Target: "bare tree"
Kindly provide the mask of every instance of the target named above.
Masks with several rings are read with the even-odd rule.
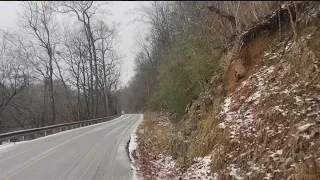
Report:
[[[117,26],[107,24],[102,17],[97,16],[98,13],[106,14],[101,7],[107,3],[99,3],[91,1],[85,2],[24,2],[19,24],[19,33],[4,32],[5,38],[1,39],[2,45],[0,49],[1,62],[0,73],[1,78],[0,83],[0,118],[5,117],[5,126],[25,128],[43,126],[62,122],[106,116],[117,113],[116,108],[117,103],[115,99],[117,91],[119,87],[121,58],[115,50],[117,39]],[[73,26],[64,26],[56,20],[62,17],[68,18]],[[72,17],[76,17],[75,22]]]
[[[82,118],[90,118],[90,106],[87,88],[88,84],[87,79],[88,79],[86,67],[87,63],[86,56],[87,52],[88,52],[85,38],[83,38],[84,34],[82,33],[82,29],[70,29],[66,28],[63,37],[64,37],[61,41],[62,47],[59,52],[59,56],[68,66],[68,70],[70,73],[71,78],[70,83],[76,87],[77,91],[77,103],[76,107],[77,113],[77,119],[79,120]],[[82,103],[86,104],[86,112],[84,116],[81,112]],[[80,101],[84,97],[85,102]]]
[[[25,65],[24,67],[23,61],[22,54],[19,48],[15,47],[8,39],[8,33],[4,32],[2,39],[2,43],[0,46],[0,97],[0,125],[1,123],[1,116],[6,107],[10,105],[10,104],[14,99],[17,95],[27,88],[28,82],[27,69]]]
[[[91,108],[91,117],[94,118],[98,115],[97,114],[99,101],[98,93],[99,94],[98,86],[99,82],[98,71],[98,61],[97,57],[96,48],[93,32],[92,26],[92,22],[95,14],[105,12],[101,10],[102,5],[106,4],[104,3],[98,3],[91,1],[75,1],[71,2],[67,1],[65,1],[58,5],[58,11],[64,13],[71,13],[77,17],[78,21],[82,23],[85,30],[88,43],[89,47],[90,61],[89,60],[90,66],[90,70],[91,74],[90,78],[91,84],[90,89]],[[93,94],[93,83],[94,85],[95,92]],[[93,100],[93,96],[95,96],[95,101]],[[95,80],[93,80],[93,75],[95,78]]]
[[[108,26],[104,21],[100,20],[95,24],[96,33],[94,41],[97,45],[97,49],[99,64],[100,69],[99,70],[99,75],[100,79],[99,83],[101,88],[101,94],[103,98],[103,102],[106,111],[106,115],[114,114],[113,109],[113,98],[111,97],[112,91],[113,86],[116,86],[119,81],[120,75],[120,71],[118,71],[118,68],[120,57],[118,57],[114,50],[116,42],[117,33],[116,25]]]
[[[44,63],[48,70],[43,75],[45,76],[44,83],[45,81],[45,91],[48,85],[49,91],[50,102],[51,108],[51,124],[55,124],[56,119],[56,115],[53,84],[53,72],[54,74],[53,65],[55,44],[53,38],[53,32],[55,31],[54,18],[54,12],[51,6],[51,2],[45,2],[27,2],[23,3],[24,7],[24,11],[22,15],[20,15],[23,24],[22,25],[23,28],[27,28],[35,38],[39,44],[40,47],[43,48],[47,55],[43,57],[42,54],[38,54],[38,59]]]

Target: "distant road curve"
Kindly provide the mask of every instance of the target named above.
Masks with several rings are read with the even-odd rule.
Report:
[[[7,145],[3,147],[0,146],[0,180],[128,180],[132,179],[132,172],[128,156],[126,150],[126,144],[129,139],[132,132],[142,119],[143,114],[128,114],[111,121],[66,131],[45,137],[29,141],[16,143],[15,145]]]

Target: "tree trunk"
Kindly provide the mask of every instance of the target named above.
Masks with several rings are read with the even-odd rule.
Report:
[[[55,112],[56,114],[55,107],[54,93],[53,86],[53,57],[51,47],[49,46],[47,50],[48,50],[49,60],[49,80],[50,86],[49,84],[50,92],[50,99],[52,115],[51,118],[51,124],[55,124],[56,122],[56,117]]]
[[[82,71],[83,81],[82,86],[85,100],[87,109],[86,111],[86,115],[87,117],[85,118],[89,118],[91,117],[90,108],[90,100],[88,100],[88,98],[86,90],[86,68],[84,59],[82,59],[83,63],[82,61]],[[90,81],[88,84],[89,88],[89,92],[90,90],[90,83],[89,85]],[[88,91],[89,97],[90,99],[90,91],[89,93]]]
[[[103,78],[104,83],[102,84],[103,90],[104,100],[104,104],[106,112],[106,115],[109,116],[110,116],[109,106],[108,105],[108,98],[106,94],[107,88],[107,78],[106,71],[105,56],[104,43],[102,38],[101,42],[102,40],[101,44],[102,46],[101,55],[102,57]]]
[[[61,68],[56,60],[55,59],[56,66],[57,66],[60,78],[66,93],[66,97],[68,102],[69,108],[71,108],[72,114],[71,112],[72,116],[72,118],[73,120],[71,121],[75,121],[76,119],[76,113],[72,107],[72,104],[69,91],[68,90],[67,86],[64,79],[62,75]]]
[[[41,125],[39,126],[43,126],[42,127],[46,125],[45,120],[46,105],[47,91],[47,80],[45,77],[44,88],[44,94],[43,99],[44,97],[43,102],[43,109],[42,116],[40,116],[41,120]]]
[[[96,50],[93,37],[93,33],[92,35],[89,19],[88,17],[88,22],[87,26],[88,30],[88,34],[89,36],[92,49],[94,64],[95,86],[95,100],[94,113],[93,118],[96,118],[97,116],[99,101],[98,103],[99,97],[99,92],[98,85],[99,81],[98,74],[98,68],[97,59]]]

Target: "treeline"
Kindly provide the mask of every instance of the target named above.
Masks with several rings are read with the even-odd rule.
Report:
[[[117,38],[117,26],[106,22],[106,3],[87,1],[77,1],[45,2],[22,2],[23,9],[19,16],[18,29],[1,32],[0,59],[0,132],[33,127],[38,127],[60,123],[108,116],[116,114],[120,111],[117,102],[117,93],[120,77],[120,56],[116,53],[115,46]]]
[[[135,58],[135,75],[132,79],[129,84],[122,92],[121,101],[124,105],[124,109],[128,112],[136,112],[145,110],[146,108],[157,109],[163,108],[182,116],[185,112],[186,107],[191,100],[197,98],[200,92],[203,92],[211,78],[214,74],[223,75],[227,63],[220,57],[231,47],[230,44],[235,41],[237,36],[246,30],[255,22],[266,15],[272,10],[279,8],[280,2],[275,1],[271,2],[233,2],[187,1],[175,2],[151,2],[149,6],[142,6],[135,12],[141,16],[137,20],[148,24],[150,29],[147,37],[140,37],[138,44],[140,49]],[[126,104],[124,100],[128,100]]]

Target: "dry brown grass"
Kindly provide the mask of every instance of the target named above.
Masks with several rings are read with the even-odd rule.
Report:
[[[218,155],[213,160],[213,167],[217,166],[224,158],[223,148],[228,148],[229,146],[228,133],[217,126],[220,122],[218,111],[220,110],[212,110],[203,115],[205,116],[196,121],[196,129],[189,136],[185,136],[181,137],[181,135],[176,135],[179,136],[175,141],[171,142],[179,146],[171,146],[176,149],[172,149],[176,154],[177,163],[182,167],[187,167],[193,163],[194,158],[201,157],[212,154],[213,156]],[[183,123],[182,125],[186,126],[190,126],[192,122],[188,121]],[[181,129],[181,125],[179,126]]]
[[[159,122],[159,118],[157,113],[150,111],[144,112],[144,118],[142,122],[139,126],[136,133],[137,137],[138,148],[133,152],[133,156],[135,160],[135,165],[138,169],[138,173],[140,173],[145,180],[151,180],[156,179],[158,172],[162,170],[156,165],[158,160],[161,159],[160,154],[167,156],[170,155],[169,148],[170,150],[170,142],[172,138],[172,129],[171,125],[164,125]]]
[[[161,153],[168,154],[170,146],[170,142],[172,138],[172,131],[171,126],[167,126],[159,125],[157,115],[155,112],[148,111],[144,113],[144,118],[143,122],[139,125],[138,129],[137,134],[139,137],[139,142],[145,146],[145,148],[157,154]]]
[[[191,139],[188,153],[188,157],[191,159],[195,157],[201,157],[210,154],[213,149],[215,145],[219,144],[223,144],[223,145],[227,144],[228,140],[226,139],[228,135],[218,127],[219,122],[219,118],[218,113],[214,112],[211,112],[206,115],[206,117],[200,120],[199,119],[197,130],[195,136]]]

